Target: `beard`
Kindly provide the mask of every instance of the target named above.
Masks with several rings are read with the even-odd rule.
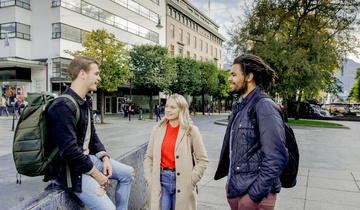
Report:
[[[248,83],[244,80],[241,87],[239,88],[235,88],[235,89],[230,91],[230,92],[235,93],[241,95],[242,95],[247,92],[248,88]]]

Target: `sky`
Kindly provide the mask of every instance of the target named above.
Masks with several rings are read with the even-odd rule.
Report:
[[[253,0],[187,0],[202,12],[206,15],[219,26],[219,32],[223,35],[225,39],[229,40],[229,36],[226,31],[232,26],[232,21],[238,21],[239,17],[243,17],[244,11],[246,11],[246,7],[251,7]],[[348,57],[356,62],[360,63],[360,58],[356,58],[353,54]],[[233,58],[225,50],[225,55],[231,62]],[[360,40],[360,30],[358,29],[357,33]],[[210,4],[210,10],[208,9]],[[224,61],[227,63],[229,62]]]

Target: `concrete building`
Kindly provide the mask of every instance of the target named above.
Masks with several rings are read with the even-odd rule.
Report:
[[[185,0],[166,0],[166,46],[168,47],[170,55],[175,56],[179,55],[193,58],[197,60],[206,61],[211,61],[215,63],[217,67],[223,69],[224,65],[224,49],[222,45],[225,39],[218,31],[219,26],[199,10],[187,1]]]
[[[165,3],[160,0],[144,0],[140,1],[124,0],[108,0],[104,1],[92,0],[63,0],[41,1],[19,0],[0,0],[0,76],[1,94],[8,94],[11,87],[18,97],[26,97],[26,92],[48,91],[58,94],[62,92],[70,82],[66,72],[67,67],[72,57],[63,50],[82,50],[83,33],[98,29],[105,29],[116,36],[117,40],[126,44],[130,47],[135,44],[153,43],[165,46],[165,37],[166,27],[161,27],[161,17],[165,17]],[[113,96],[107,95],[105,102],[106,112],[119,112],[121,100],[126,96],[126,92]]]

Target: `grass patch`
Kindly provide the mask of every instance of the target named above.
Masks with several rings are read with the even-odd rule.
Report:
[[[288,120],[287,124],[292,125],[292,124],[295,125],[293,124],[302,125],[307,125],[324,126],[334,126],[334,127],[338,126],[342,127],[344,125],[340,124],[329,122],[314,120],[305,120],[299,119],[301,120],[288,119]]]

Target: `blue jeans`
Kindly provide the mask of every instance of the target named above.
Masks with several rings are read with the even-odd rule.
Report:
[[[157,121],[162,119],[161,118],[160,114],[156,114],[156,122],[159,122]]]
[[[175,210],[176,194],[176,172],[167,171],[163,170],[165,171],[161,171],[160,178],[162,195],[161,196],[161,210]]]
[[[9,115],[9,113],[7,107],[1,107],[1,110],[0,117],[5,110],[6,113],[8,117]]]
[[[74,192],[77,196],[81,200],[91,209],[107,210],[108,209],[114,210],[115,206],[105,192],[104,194],[98,192],[101,187],[97,181],[91,176],[87,174],[82,174],[82,192]],[[115,194],[116,206],[116,210],[127,210],[131,185],[133,179],[132,174],[133,168],[129,166],[116,161],[110,158],[113,170],[111,179],[114,179],[118,181]],[[97,169],[102,172],[103,168],[103,163],[100,159],[93,155],[89,155],[89,156]]]

